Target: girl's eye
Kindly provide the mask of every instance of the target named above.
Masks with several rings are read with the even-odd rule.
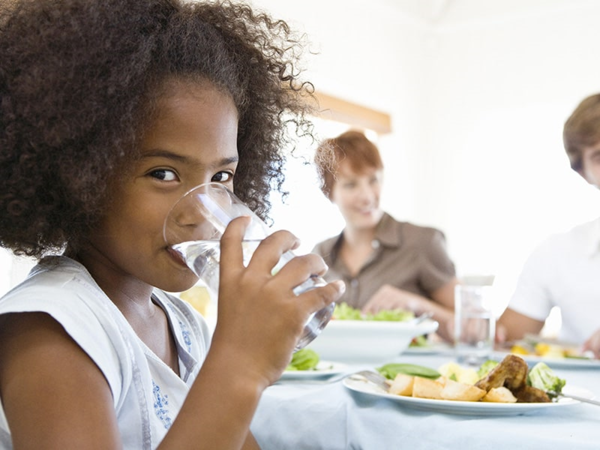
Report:
[[[149,173],[150,176],[159,180],[164,181],[173,181],[177,180],[177,177],[174,171],[166,169],[156,169]]]
[[[229,172],[223,171],[221,171],[214,175],[211,179],[212,182],[229,182],[233,178],[233,174]]]

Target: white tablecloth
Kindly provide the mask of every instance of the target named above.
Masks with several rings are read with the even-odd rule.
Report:
[[[513,450],[600,449],[600,407],[586,404],[542,409],[515,416],[468,416],[418,410],[390,400],[358,394],[347,389],[339,381],[331,384],[287,383],[273,385],[265,391],[252,424],[252,430],[263,450],[342,449],[421,449],[425,450],[448,449],[508,449]],[[600,369],[555,369],[555,373],[572,385],[590,390],[600,399]],[[408,362],[435,368],[453,359],[450,355],[422,356],[409,355],[398,358],[398,362]],[[355,370],[366,368],[356,365]]]

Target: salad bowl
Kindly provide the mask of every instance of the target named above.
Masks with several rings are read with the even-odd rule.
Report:
[[[346,363],[363,364],[377,364],[389,362],[400,355],[409,346],[412,339],[418,336],[435,332],[439,325],[436,321],[429,319],[421,321],[415,319],[403,321],[338,320],[332,319],[319,335],[308,347],[318,352],[321,359]]]

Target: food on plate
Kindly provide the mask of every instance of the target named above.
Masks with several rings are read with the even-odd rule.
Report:
[[[525,385],[526,384],[528,369],[527,363],[520,357],[513,355],[507,355],[500,364],[496,366],[483,378],[476,383],[477,386],[487,391],[493,388],[504,386],[513,391]]]
[[[588,359],[593,359],[593,355],[582,354],[580,348],[573,344],[561,343],[541,340],[539,337],[528,335],[527,337],[511,346],[510,353],[518,355],[533,356],[537,356],[546,358],[561,359],[565,358]]]
[[[478,401],[484,397],[487,393],[486,391],[477,387],[478,386],[463,383],[447,378],[446,377],[443,389],[442,389],[440,394],[442,399],[446,400],[465,401]]]
[[[421,335],[414,337],[411,341],[408,347],[416,348],[414,347],[419,348],[428,347],[430,344],[428,340],[427,335]]]
[[[433,399],[442,399],[441,393],[445,385],[447,379],[440,377],[436,379],[431,379],[415,376],[414,379],[412,393],[412,397],[424,398]]]
[[[503,386],[499,387],[490,389],[487,393],[481,400],[483,402],[508,403],[513,403],[517,402],[517,399],[509,389]]]
[[[551,400],[545,390],[529,385],[530,381],[528,377],[529,369],[526,362],[518,356],[509,354],[483,378],[476,383],[477,386],[487,391],[502,386],[507,388],[511,391],[518,401],[527,403],[550,402]],[[551,386],[555,387],[556,383]],[[551,374],[552,371],[548,368]]]
[[[477,371],[478,380],[479,379],[480,379],[487,375],[491,370],[499,364],[499,362],[495,360],[488,360],[481,364],[481,365]]]
[[[457,363],[453,362],[450,362],[443,365],[438,369],[440,374],[448,379],[456,381],[467,384],[474,385],[480,378],[474,368],[466,368],[461,366]]]
[[[415,377],[406,374],[398,373],[394,379],[388,391],[390,393],[398,395],[407,396],[412,396]]]
[[[343,302],[336,305],[332,317],[333,320],[357,320],[380,321],[407,321],[415,318],[414,314],[410,311],[400,309],[390,310],[383,310],[373,314],[365,314],[361,311],[348,305],[347,303]]]
[[[558,378],[549,367],[544,362],[540,362],[531,369],[528,374],[528,384],[535,388],[537,388],[547,393],[550,398],[558,396],[561,392],[566,383],[566,380]]]
[[[316,370],[318,364],[320,360],[318,353],[311,349],[305,348],[294,353],[290,362],[285,370],[288,371],[299,371]]]
[[[397,395],[431,399],[474,402],[478,401],[504,403],[541,403],[550,402],[559,395],[566,382],[555,375],[545,363],[538,363],[530,370],[525,361],[517,355],[507,355],[501,362],[487,361],[480,366],[478,370],[463,367],[453,362],[442,365],[437,371],[426,367],[411,364],[395,363],[386,364],[376,370],[392,382],[388,392]]]
[[[423,366],[405,363],[389,363],[377,368],[378,373],[393,381],[398,374],[403,374],[413,376],[417,376],[430,379],[436,379],[440,377],[441,373],[433,369]]]
[[[524,385],[520,389],[513,392],[516,397],[518,402],[523,403],[547,403],[552,401],[548,394],[542,390],[528,385]]]

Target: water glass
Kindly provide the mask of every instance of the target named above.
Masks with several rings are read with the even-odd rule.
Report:
[[[477,366],[489,359],[493,351],[495,335],[495,318],[493,307],[492,286],[459,284],[455,288],[455,314],[454,341],[456,356],[459,363],[472,366]]]
[[[173,207],[165,220],[164,235],[167,244],[184,260],[187,265],[209,289],[213,298],[217,298],[219,285],[220,239],[230,221],[239,216],[248,216],[252,219],[246,230],[242,244],[244,264],[248,264],[255,250],[263,239],[271,233],[267,225],[224,185],[217,183],[208,183],[196,187],[184,195]],[[329,321],[335,305],[331,304],[310,316],[305,326],[304,331],[296,346],[296,351],[304,347],[316,338]],[[315,274],[293,289],[296,296],[311,289],[326,285],[326,281]],[[292,251],[285,252],[272,271],[273,275],[284,265],[295,257]]]

